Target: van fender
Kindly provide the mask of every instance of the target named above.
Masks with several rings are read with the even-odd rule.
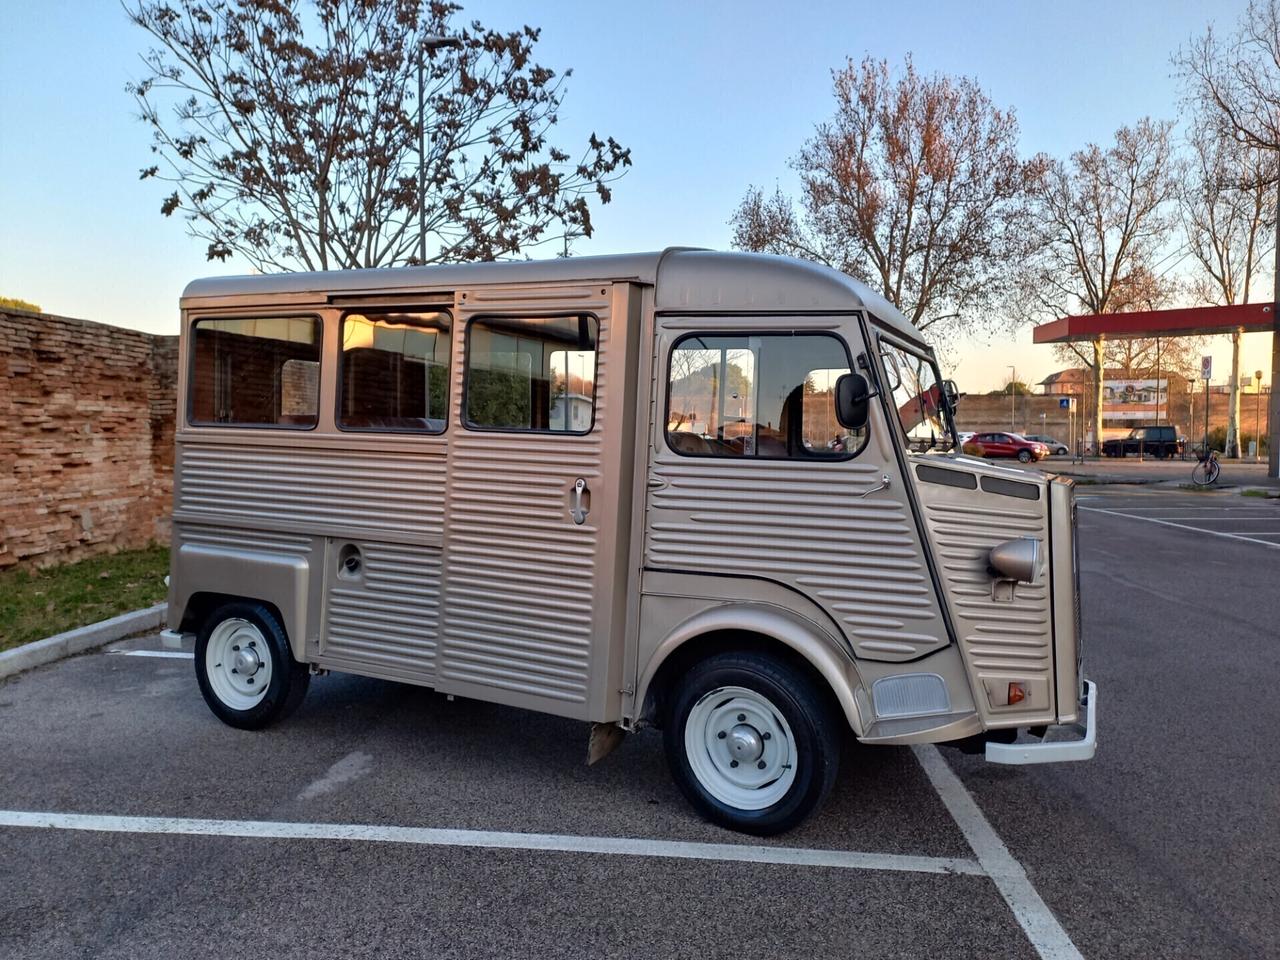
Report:
[[[305,663],[305,639],[309,568],[306,558],[230,548],[188,544],[180,547],[175,554],[173,582],[178,588],[173,599],[174,610],[185,612],[192,596],[198,593],[215,593],[273,604],[281,615],[294,658]]]
[[[864,724],[858,708],[855,693],[862,685],[855,663],[834,638],[815,623],[782,607],[760,603],[729,602],[701,611],[673,628],[655,649],[637,683],[635,704],[644,704],[652,683],[663,663],[677,651],[707,635],[729,631],[759,635],[782,644],[801,656],[821,675],[836,698],[851,728],[860,737],[864,732]]]

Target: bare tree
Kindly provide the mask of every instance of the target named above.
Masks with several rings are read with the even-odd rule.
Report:
[[[818,128],[792,163],[802,179],[800,208],[779,190],[768,196],[758,187],[751,187],[730,220],[737,248],[803,257],[827,264],[868,284],[896,306],[921,330],[932,329],[936,339],[958,330],[993,329],[1010,268],[1021,257],[1027,184],[1039,169],[1040,161],[1024,162],[1018,157],[1018,124],[1012,111],[999,110],[973,79],[919,74],[910,59],[896,75],[885,62],[868,59],[833,72],[836,113]]]
[[[588,196],[609,202],[609,183],[631,163],[628,149],[592,134],[577,161],[547,139],[558,118],[566,78],[532,60],[539,31],[528,26],[504,34],[473,22],[454,27],[455,3],[405,0],[125,0],[126,13],[159,44],[143,56],[148,75],[128,87],[152,133],[152,150],[160,161],[141,172],[174,185],[160,211],[185,214],[191,234],[206,241],[209,260],[240,253],[261,270],[366,267],[420,261],[420,236],[428,235],[427,262],[485,259],[520,253],[534,245],[592,233]],[[453,37],[459,48],[440,51],[432,37]],[[419,64],[424,72],[424,97],[418,101]],[[420,197],[419,170],[427,188]]]
[[[1025,262],[1021,285],[1028,315],[1057,318],[1073,314],[1105,314],[1162,306],[1175,285],[1162,271],[1162,256],[1174,218],[1171,203],[1175,196],[1174,162],[1170,142],[1171,123],[1142,119],[1135,126],[1119,128],[1111,146],[1090,145],[1072,155],[1069,161],[1052,161],[1039,184],[1029,225],[1037,236],[1037,251]],[[1106,362],[1104,339],[1096,338],[1087,351],[1072,343],[1067,348],[1092,370],[1093,443],[1101,444],[1103,379]]]
[[[1238,203],[1245,222],[1250,220],[1251,197],[1272,210],[1269,220],[1280,231],[1274,211],[1276,200],[1267,198],[1277,189],[1280,166],[1280,2],[1276,0],[1251,0],[1234,33],[1222,38],[1209,26],[1204,35],[1173,57],[1185,86],[1186,97],[1202,128],[1212,132],[1220,159],[1206,165],[1212,170],[1224,161],[1229,172],[1225,194],[1216,201],[1223,207]],[[1233,242],[1205,243],[1213,269],[1196,253],[1209,288],[1215,293],[1212,302],[1247,302],[1247,286],[1260,256],[1247,242],[1247,227]],[[1272,391],[1269,414],[1269,476],[1280,476],[1280,393],[1274,386],[1280,375],[1280,313],[1273,328]],[[1232,415],[1238,422],[1238,337],[1233,337]],[[1228,271],[1215,250],[1233,248],[1232,270]],[[1226,299],[1226,282],[1241,300]],[[1280,265],[1273,280],[1280,297]],[[1262,244],[1263,227],[1253,230]],[[1229,428],[1228,452],[1235,438]]]
[[[1190,163],[1180,194],[1183,223],[1196,272],[1192,288],[1200,301],[1213,304],[1249,303],[1258,268],[1271,251],[1276,215],[1275,195],[1268,181],[1274,177],[1274,162],[1267,153],[1235,138],[1201,116],[1194,119],[1189,138]],[[1229,457],[1239,457],[1240,383],[1240,330],[1232,331],[1232,362],[1225,454]]]

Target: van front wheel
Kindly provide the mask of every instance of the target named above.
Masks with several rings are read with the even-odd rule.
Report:
[[[758,835],[772,835],[788,830],[802,822],[821,804],[835,780],[840,750],[839,719],[817,682],[804,670],[784,660],[757,653],[724,653],[700,662],[680,680],[671,698],[664,733],[666,751],[673,778],[691,804],[707,819],[729,828]]]
[[[230,726],[245,729],[261,729],[291,713],[301,701],[309,685],[310,676],[306,665],[298,663],[292,656],[285,631],[271,608],[257,602],[233,602],[218,608],[204,621],[197,636],[194,654],[196,674],[201,693],[213,713]]]

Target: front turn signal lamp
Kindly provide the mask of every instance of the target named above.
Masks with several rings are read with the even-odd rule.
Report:
[[[1022,682],[1010,682],[1008,685],[1007,702],[1010,705],[1019,704],[1027,698],[1027,691],[1026,684]]]

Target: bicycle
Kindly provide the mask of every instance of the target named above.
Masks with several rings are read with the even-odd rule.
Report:
[[[1202,452],[1197,457],[1198,463],[1193,469],[1193,482],[1196,486],[1205,487],[1214,484],[1218,479],[1221,470],[1216,450],[1209,450],[1207,454]]]

